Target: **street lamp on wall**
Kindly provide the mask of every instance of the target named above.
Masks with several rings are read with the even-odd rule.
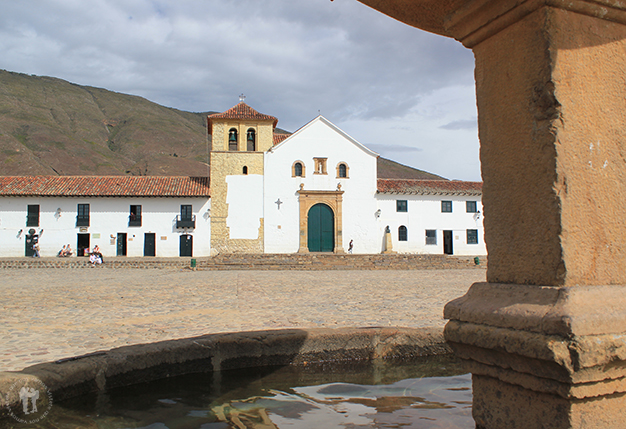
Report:
[[[375,213],[375,217],[378,218],[380,218],[382,212],[381,209],[378,209]]]

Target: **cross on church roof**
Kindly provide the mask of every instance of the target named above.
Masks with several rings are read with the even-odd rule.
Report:
[[[246,97],[243,93],[241,94],[240,94],[239,98],[240,102],[244,102],[244,101]]]

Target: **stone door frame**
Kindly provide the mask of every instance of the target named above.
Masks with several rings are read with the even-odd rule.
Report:
[[[333,213],[334,217],[334,248],[333,253],[344,253],[342,242],[342,203],[344,191],[339,190],[335,191],[307,190],[301,189],[297,192],[299,196],[299,235],[299,248],[298,253],[309,253],[308,246],[308,211],[316,204],[321,203],[329,206]]]

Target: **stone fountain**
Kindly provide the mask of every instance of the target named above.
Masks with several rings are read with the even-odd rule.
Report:
[[[626,116],[626,2],[614,0],[358,0],[411,26],[456,39],[475,53],[475,74],[482,164],[485,241],[489,252],[488,283],[473,284],[466,295],[447,304],[445,338],[473,373],[473,414],[478,428],[622,428],[626,426]]]

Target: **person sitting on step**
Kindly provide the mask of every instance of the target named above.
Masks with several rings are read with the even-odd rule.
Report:
[[[99,262],[97,263],[102,264],[104,261],[103,256],[100,250],[98,245],[94,246],[94,247],[91,255],[95,255],[99,260]]]

